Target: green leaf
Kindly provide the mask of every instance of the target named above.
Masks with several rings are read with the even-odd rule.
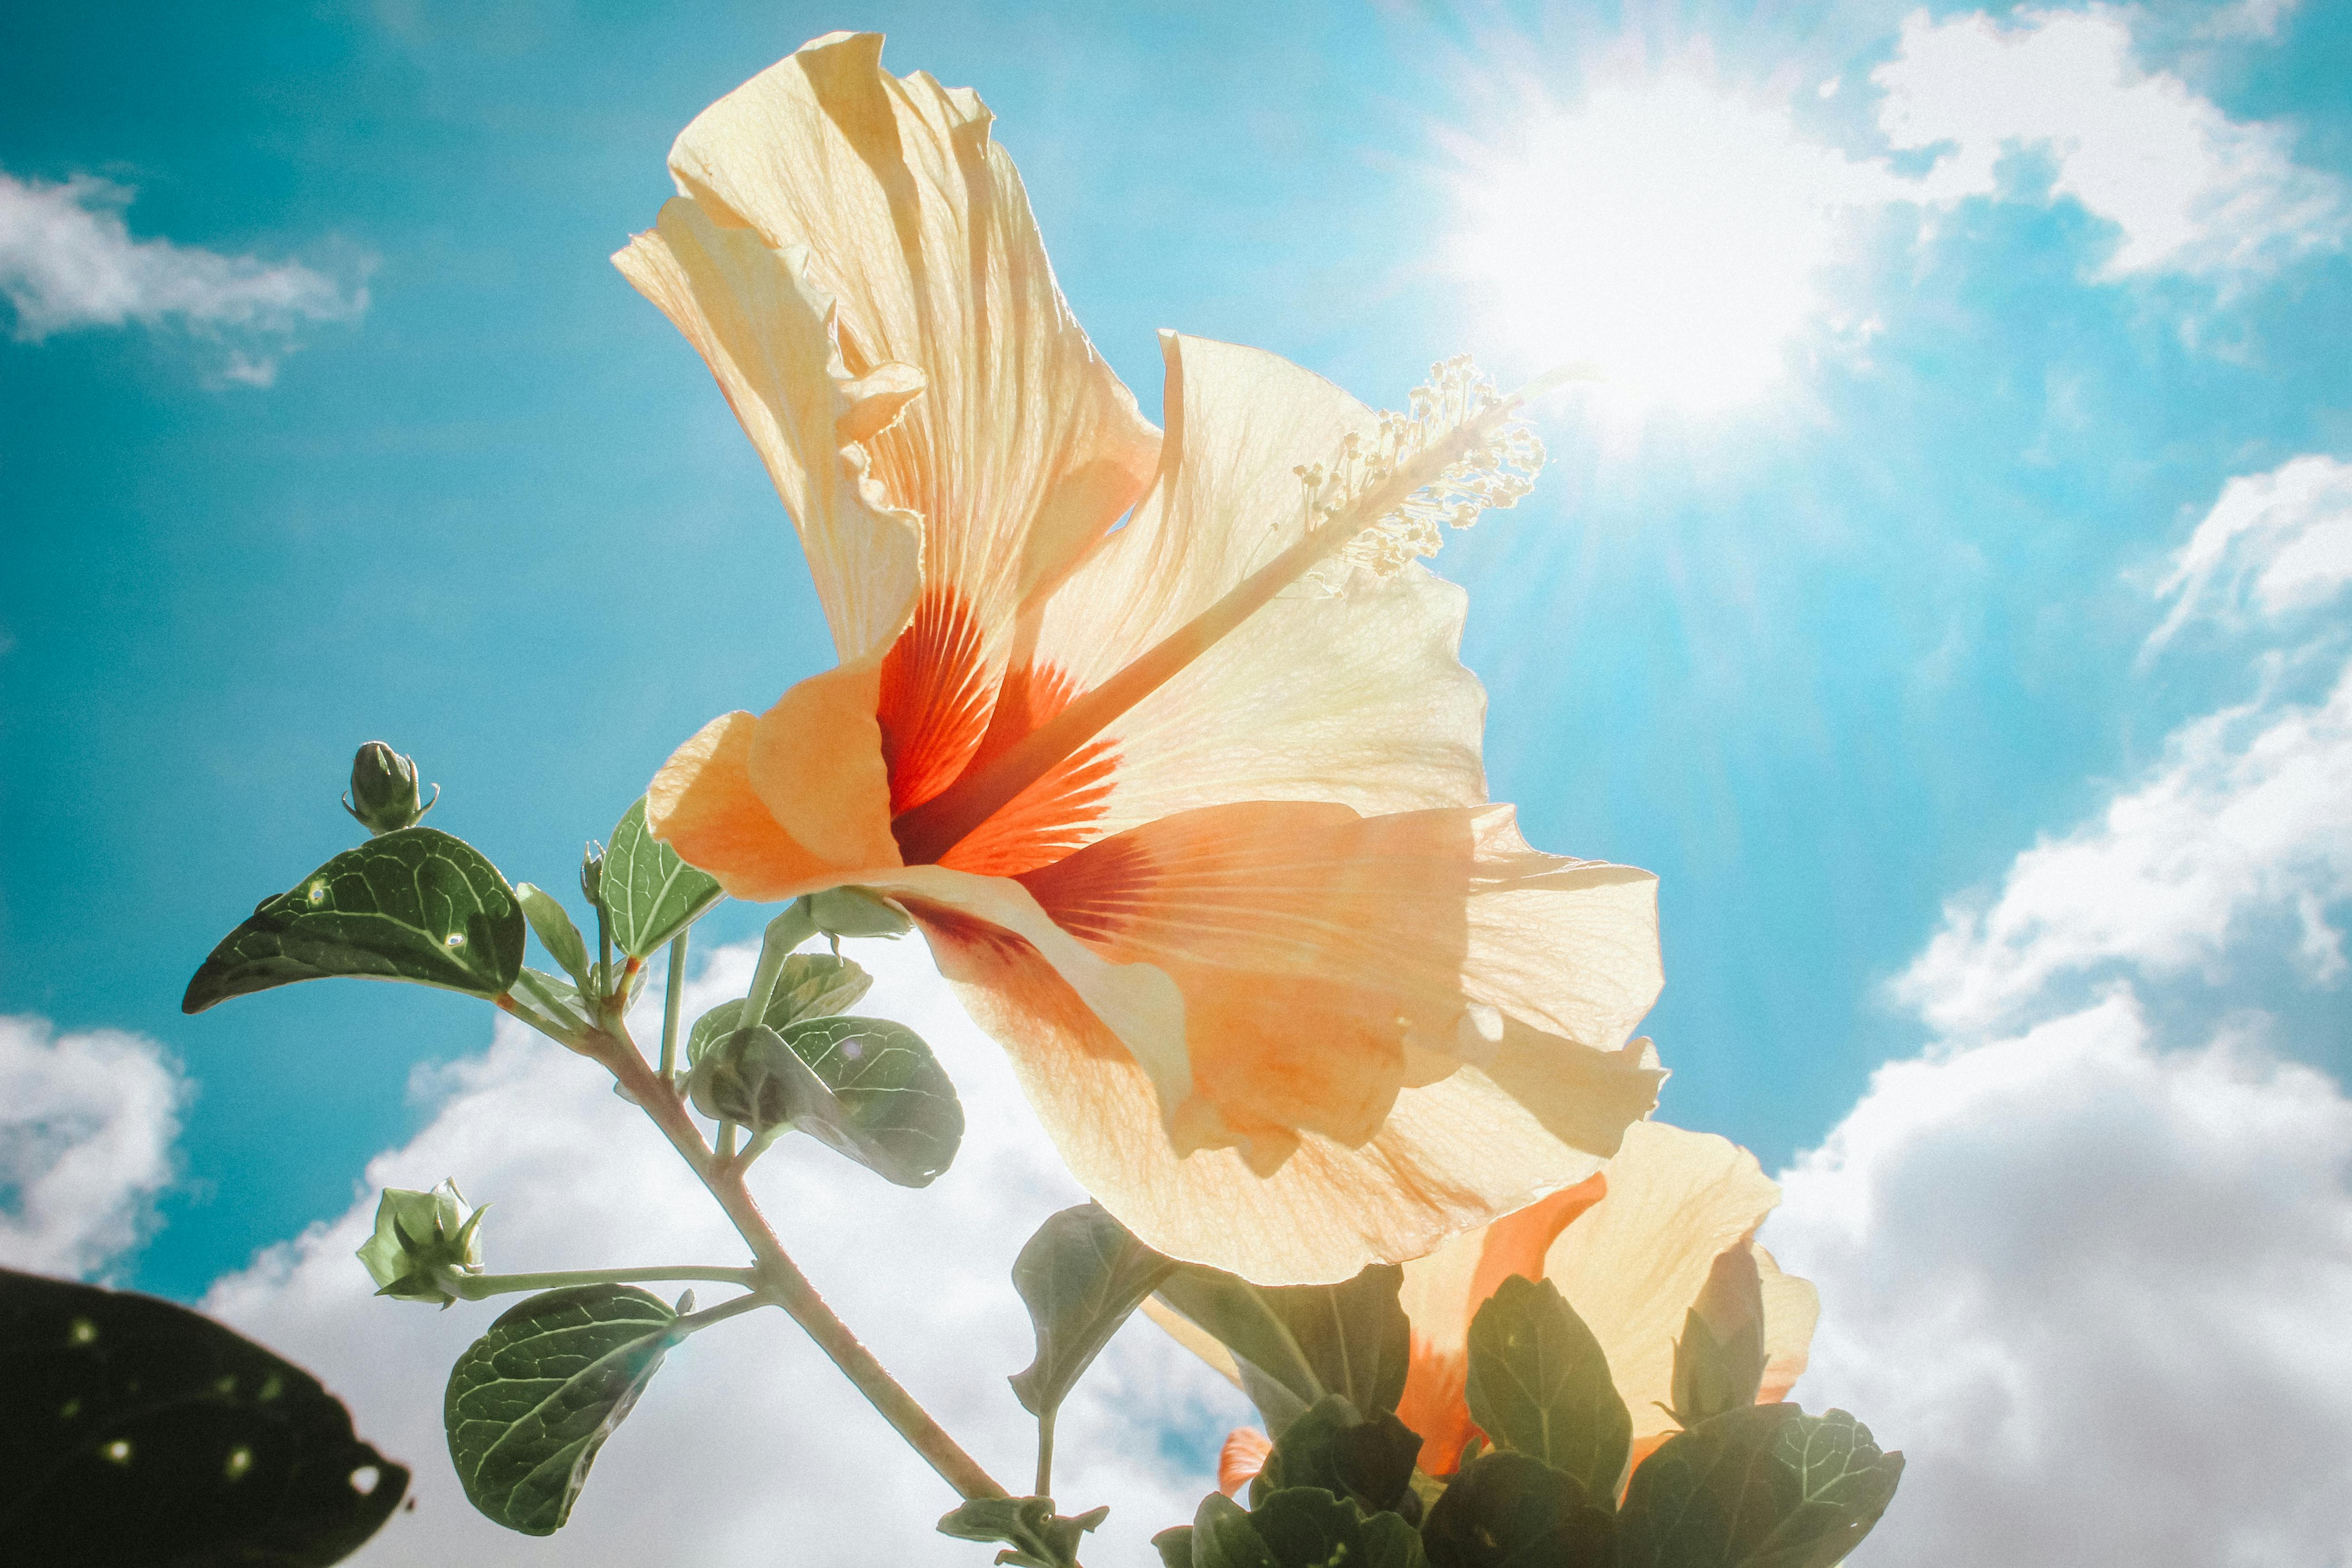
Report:
[[[1790,1404],[1751,1405],[1708,1421],[1670,1438],[1635,1471],[1619,1517],[1621,1568],[1831,1568],[1852,1553],[1883,1514],[1896,1489],[1903,1468],[1903,1456],[1881,1452],[1867,1429],[1842,1410],[1811,1417]]]
[[[614,828],[603,861],[599,893],[610,917],[614,945],[628,956],[642,959],[651,956],[724,897],[720,884],[705,873],[686,864],[673,848],[654,839],[646,824],[646,803],[642,797],[631,805]]]
[[[794,953],[785,959],[761,1023],[779,1031],[805,1018],[843,1014],[863,998],[873,984],[870,974],[854,961],[826,954]],[[685,1046],[686,1061],[694,1063],[712,1043],[732,1033],[740,1023],[747,999],[740,998],[714,1005],[692,1025]]]
[[[1247,1511],[1220,1492],[1206,1495],[1198,1509],[1191,1531],[1194,1568],[1276,1568],[1274,1558]]]
[[[1572,1476],[1594,1497],[1614,1497],[1630,1452],[1632,1419],[1616,1388],[1604,1353],[1594,1336],[1549,1280],[1536,1281],[1516,1275],[1506,1279],[1475,1317],[1468,1333],[1467,1401],[1473,1420],[1496,1446],[1528,1454]]]
[[[1031,1365],[1008,1380],[1024,1408],[1040,1417],[1055,1411],[1108,1340],[1177,1265],[1143,1244],[1097,1204],[1088,1203],[1050,1215],[1023,1247],[1013,1267],[1012,1279],[1032,1319],[1037,1351]]]
[[[50,1568],[133,1568],[146,1564],[253,1564],[260,1568],[323,1568],[356,1552],[401,1503],[411,1475],[355,1436],[346,1408],[303,1370],[197,1312],[154,1299],[0,1269],[0,1383],[7,1418],[0,1424],[0,1539],[8,1561]]]
[[[1194,1558],[1194,1527],[1187,1524],[1161,1531],[1150,1538],[1150,1543],[1158,1553],[1163,1568],[1192,1568]]]
[[[1422,1531],[1432,1568],[1612,1568],[1613,1558],[1614,1521],[1574,1478],[1523,1453],[1496,1449],[1465,1467],[1432,1507]]]
[[[1745,1320],[1727,1340],[1718,1340],[1705,1318],[1696,1309],[1686,1311],[1684,1333],[1675,1345],[1671,1384],[1672,1415],[1679,1425],[1689,1428],[1712,1417],[1755,1404],[1766,1362],[1761,1316]]]
[[[780,1032],[764,1027],[732,1032],[708,1045],[689,1079],[689,1093],[703,1114],[735,1121],[763,1134],[790,1128],[804,1131],[898,1185],[924,1187],[947,1169],[960,1145],[965,1121],[952,1084],[919,1036],[888,1020],[834,1016],[803,1020]]]
[[[1367,1512],[1417,1510],[1418,1499],[1408,1501],[1413,1470],[1423,1440],[1389,1411],[1367,1420],[1342,1395],[1326,1395],[1285,1428],[1252,1487],[1254,1500],[1296,1487],[1316,1487],[1358,1502]]]
[[[1388,1512],[1365,1516],[1355,1504],[1320,1489],[1301,1487],[1273,1492],[1250,1511],[1247,1519],[1276,1568],[1355,1568],[1367,1563],[1381,1568],[1419,1568],[1425,1562],[1417,1535],[1399,1516]]]
[[[588,954],[584,939],[560,901],[531,883],[517,884],[514,890],[531,929],[548,952],[579,986],[590,984]]]
[[[1161,1301],[1227,1346],[1240,1362],[1246,1388],[1276,1436],[1324,1394],[1338,1394],[1368,1415],[1394,1411],[1404,1387],[1410,1329],[1398,1298],[1403,1270],[1395,1265],[1372,1265],[1342,1285],[1261,1287],[1217,1270],[1188,1263],[1158,1290]]]
[[[289,892],[262,901],[251,916],[218,945],[193,977],[183,999],[183,1011],[193,1015],[228,998],[303,980],[342,975],[407,981],[491,997],[504,992],[514,983],[523,954],[525,922],[520,904],[494,866],[466,842],[433,828],[414,826],[383,834],[330,860]]]
[[[658,1298],[633,1287],[599,1284],[568,1288],[531,1297],[504,1314],[457,1360],[445,1396],[445,1423],[454,1466],[469,1500],[491,1521],[525,1534],[549,1535],[564,1524],[600,1447],[627,1415],[674,1342],[677,1314]]]
[[[1023,1568],[1076,1568],[1080,1536],[1096,1529],[1109,1511],[1106,1506],[1069,1519],[1056,1516],[1050,1497],[971,1499],[938,1521],[938,1531],[959,1539],[1004,1542],[1009,1549],[997,1554],[998,1564],[1019,1564]]]
[[[584,1027],[591,1011],[577,987],[556,976],[526,965],[520,970],[511,990],[556,1022],[569,1026]]]

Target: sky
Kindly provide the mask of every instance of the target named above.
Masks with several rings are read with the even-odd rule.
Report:
[[[383,1181],[493,1198],[493,1267],[578,1267],[725,1239],[580,1066],[458,996],[398,986],[299,985],[184,1019],[180,989],[219,935],[354,837],[336,801],[354,745],[389,739],[446,789],[434,821],[553,889],[693,729],[831,663],[822,616],[772,487],[698,360],[605,258],[660,205],[668,142],[700,108],[809,37],[845,26],[887,32],[887,65],[976,87],[994,110],[1077,319],[1153,415],[1160,326],[1274,350],[1389,407],[1441,356],[1467,350],[1507,383],[1579,359],[1608,378],[1535,410],[1552,458],[1532,499],[1451,539],[1434,567],[1470,590],[1464,658],[1489,690],[1488,782],[1538,847],[1657,871],[1667,988],[1645,1026],[1673,1072],[1659,1115],[1748,1145],[1788,1191],[1764,1238],[1826,1299],[1804,1402],[1852,1407],[1913,1465],[1867,1560],[1974,1566],[2034,1560],[2325,1568],[2350,1552],[2352,1114],[2343,921],[2352,902],[2352,11],[2319,0],[2004,9],[1887,5],[651,7],[380,4],[18,9],[0,40],[0,1261],[198,1300],[317,1368],[382,1447],[417,1462],[421,1500],[361,1561],[553,1561],[470,1515],[437,1453],[439,1380],[488,1314],[372,1304],[350,1252]],[[875,947],[880,999],[926,1030],[975,1110],[970,1150],[929,1195],[782,1150],[761,1167],[770,1205],[804,1217],[810,1271],[987,1460],[1018,1473],[1025,1421],[993,1380],[1027,1359],[1003,1268],[1034,1220],[1076,1199],[1003,1068],[913,948]],[[590,1564],[667,1529],[721,1563],[759,1560],[808,1497],[887,1494],[911,1560],[971,1560],[926,1531],[945,1496],[781,1329],[698,1340],[613,1445],[560,1554]],[[1100,1558],[1142,1563],[1149,1531],[1186,1513],[1237,1400],[1142,1325],[1124,1332],[1081,1395],[1073,1475],[1130,1527]],[[740,977],[761,911],[724,905],[699,927],[698,996]],[[700,1407],[731,1400],[758,1443],[717,1442]]]

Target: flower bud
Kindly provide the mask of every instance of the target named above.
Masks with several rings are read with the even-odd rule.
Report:
[[[1675,1417],[1687,1426],[1756,1402],[1766,1363],[1760,1273],[1752,1247],[1745,1240],[1718,1255],[1696,1301],[1686,1314],[1685,1333],[1676,1344],[1671,1388]]]
[[[580,883],[583,895],[593,908],[601,910],[603,906],[601,888],[604,859],[604,847],[593,839],[585,844],[580,869]]]
[[[468,1210],[453,1180],[446,1180],[429,1192],[386,1188],[381,1196],[373,1235],[355,1253],[379,1287],[377,1294],[397,1299],[432,1301],[446,1307],[456,1299],[448,1287],[457,1277],[483,1271],[477,1228],[487,1207]]]
[[[352,764],[350,789],[343,801],[346,810],[376,836],[415,825],[437,802],[438,785],[432,802],[421,802],[417,773],[412,758],[394,752],[385,742],[372,740],[358,750]]]

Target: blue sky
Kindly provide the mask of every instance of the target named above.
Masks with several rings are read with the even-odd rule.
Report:
[[[0,1014],[152,1040],[193,1083],[152,1230],[114,1276],[192,1300],[264,1247],[345,1213],[364,1164],[433,1121],[411,1074],[479,1055],[489,1035],[478,1004],[405,987],[298,986],[188,1020],[175,1011],[187,973],[250,906],[352,840],[335,799],[354,745],[388,738],[448,791],[434,823],[475,839],[514,878],[558,886],[686,733],[831,662],[822,620],[773,492],[698,360],[605,260],[664,199],[669,139],[709,100],[813,35],[848,25],[888,32],[887,64],[979,88],[1022,169],[1065,290],[1097,344],[1154,413],[1160,326],[1267,347],[1394,406],[1431,359],[1463,349],[1525,375],[1597,331],[1636,367],[1688,359],[1676,321],[1718,336],[1668,385],[1547,407],[1552,461],[1533,500],[1452,540],[1436,566],[1472,592],[1465,658],[1489,687],[1489,782],[1538,846],[1658,871],[1668,988],[1647,1026],[1675,1072],[1661,1114],[1735,1138],[1780,1170],[1845,1125],[1882,1065],[1999,1026],[1949,1000],[1932,957],[1978,951],[1946,903],[1990,904],[2039,838],[2064,839],[2161,781],[2203,716],[2323,697],[2342,605],[2304,595],[2295,622],[2202,610],[2152,652],[2176,559],[2234,480],[2351,453],[2352,11],[2325,4],[2015,12],[1896,5],[1113,6],[447,5],[386,1],[296,7],[78,6],[13,15],[0,55],[1,276],[16,316],[0,353]],[[1616,270],[1644,241],[1597,227],[1521,145],[1539,125],[1588,150],[1612,92],[1654,106],[1668,83],[1792,148],[1756,214],[1691,239],[1683,296]],[[2320,878],[2201,959],[2146,961],[2134,994],[2188,1035],[2259,1012],[2266,1050],[2341,1079],[2352,1058],[2325,942],[2346,889]],[[27,260],[68,205],[225,262],[163,302],[109,301],[86,268],[35,302]],[[1633,183],[1700,213],[1722,186],[1654,150]],[[1711,296],[1777,264],[1792,280],[1763,306],[1717,320]],[[1501,245],[1477,215],[1496,193],[1560,222]],[[1716,349],[1773,367],[1736,396],[1705,384]],[[2133,954],[2059,965],[2086,1000]],[[740,941],[760,915],[727,907],[704,930]]]

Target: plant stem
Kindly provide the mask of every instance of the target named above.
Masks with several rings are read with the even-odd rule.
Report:
[[[674,1093],[661,1092],[650,1065],[623,1030],[601,1030],[584,1045],[635,1097],[712,1194],[758,1258],[759,1295],[784,1308],[890,1426],[965,1499],[1000,1498],[1009,1495],[887,1372],[826,1304],[786,1253],[746,1187],[741,1167],[719,1163],[684,1105]]]
[[[619,1284],[671,1281],[703,1281],[736,1284],[751,1289],[757,1287],[758,1278],[755,1268],[714,1266],[678,1266],[648,1268],[494,1275],[453,1275],[446,1281],[452,1293],[469,1300],[479,1300],[494,1295],[601,1283]]]
[[[1038,1497],[1051,1497],[1051,1479],[1057,1406],[1048,1408],[1037,1417],[1038,1436],[1035,1483],[1033,1495]]]
[[[666,988],[663,1031],[658,1074],[666,1083],[670,1081],[675,1069],[688,935],[683,929],[670,945]]]
[[[765,1306],[777,1304],[764,1294],[755,1291],[709,1309],[679,1318],[673,1326],[673,1332],[682,1338],[719,1321]]]

